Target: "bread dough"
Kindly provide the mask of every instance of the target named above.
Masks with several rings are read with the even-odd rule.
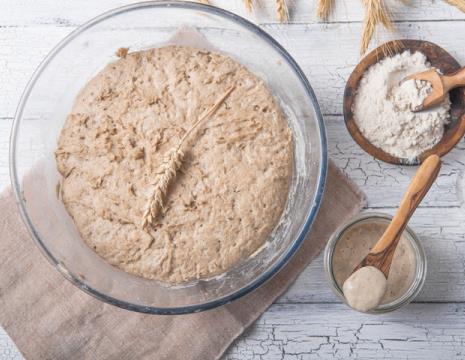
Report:
[[[178,283],[222,273],[247,258],[262,246],[279,220],[286,202],[293,162],[292,135],[282,111],[265,84],[242,65],[225,55],[186,47],[167,46],[129,54],[108,65],[81,90],[60,134],[56,155],[58,171],[62,174],[61,188],[62,200],[84,241],[105,260],[131,274],[172,283]],[[187,149],[182,167],[168,189],[163,213],[147,231],[142,228],[142,217],[166,153],[175,146],[204,110],[210,107],[234,84],[235,89],[214,115],[205,122]]]

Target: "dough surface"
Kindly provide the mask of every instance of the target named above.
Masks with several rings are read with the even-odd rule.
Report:
[[[60,191],[62,200],[84,241],[105,260],[131,274],[171,283],[180,283],[221,273],[247,258],[262,246],[279,220],[286,202],[292,169],[293,146],[291,132],[281,109],[263,82],[240,64],[226,55],[185,47],[168,46],[128,54],[108,65],[81,90],[60,134],[56,155],[58,171],[63,175]],[[211,107],[234,84],[235,89],[223,104],[200,128],[186,149],[182,166],[168,190],[163,212],[147,231],[142,228],[142,218],[165,156],[179,141],[206,108]]]

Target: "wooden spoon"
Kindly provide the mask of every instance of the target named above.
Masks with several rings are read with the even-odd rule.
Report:
[[[437,70],[433,69],[427,71],[414,74],[407,77],[403,80],[421,80],[429,82],[432,86],[432,90],[420,106],[416,107],[413,111],[419,111],[428,109],[440,105],[444,100],[448,92],[453,89],[461,86],[465,86],[465,67],[449,75],[442,75]]]
[[[416,173],[406,192],[396,213],[391,222],[379,240],[370,251],[369,253],[359,264],[353,271],[354,272],[362,267],[371,266],[378,268],[384,274],[387,279],[395,250],[401,236],[410,218],[426,194],[437,177],[441,166],[441,159],[436,155],[430,155],[422,164]]]

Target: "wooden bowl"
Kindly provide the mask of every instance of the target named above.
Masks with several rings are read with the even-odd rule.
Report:
[[[372,144],[363,136],[356,124],[352,110],[353,101],[357,91],[359,82],[367,69],[374,64],[386,57],[384,50],[386,46],[390,46],[394,49],[391,54],[401,53],[406,50],[410,50],[412,53],[418,51],[424,54],[433,67],[437,68],[445,74],[451,73],[460,69],[460,65],[450,54],[440,47],[428,41],[416,40],[399,40],[387,43],[377,48],[368,54],[354,69],[347,82],[344,94],[343,108],[345,123],[349,132],[355,141],[368,153],[378,159],[391,164],[408,165],[418,165],[430,155],[435,154],[442,156],[449,152],[460,140],[465,135],[465,88],[459,88],[455,89],[450,92],[451,107],[450,115],[451,113],[450,123],[446,126],[442,140],[432,148],[424,152],[415,159],[398,158],[385,152]]]

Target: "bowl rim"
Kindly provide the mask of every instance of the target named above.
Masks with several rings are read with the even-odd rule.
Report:
[[[283,268],[301,245],[314,221],[321,204],[325,186],[328,164],[326,131],[322,114],[314,92],[305,75],[299,66],[287,51],[272,37],[258,26],[240,16],[226,10],[209,5],[185,1],[151,1],[137,2],[136,3],[115,8],[99,15],[86,22],[70,33],[55,46],[42,61],[33,74],[21,96],[13,121],[10,137],[9,165],[10,169],[10,178],[15,200],[20,212],[21,217],[34,241],[45,257],[63,276],[80,289],[99,300],[124,309],[142,313],[165,315],[185,314],[203,311],[227,304],[245,295],[261,286]],[[312,104],[314,115],[318,128],[320,143],[319,156],[321,160],[313,203],[299,234],[283,255],[273,265],[254,280],[238,290],[220,298],[193,305],[174,307],[161,307],[140,305],[121,300],[105,294],[87,285],[77,277],[64,268],[43,243],[28,214],[18,177],[16,166],[16,143],[19,125],[25,105],[34,86],[43,71],[49,63],[67,44],[86,30],[109,18],[135,10],[140,10],[145,8],[178,8],[198,11],[224,18],[258,35],[283,57],[300,80]]]

